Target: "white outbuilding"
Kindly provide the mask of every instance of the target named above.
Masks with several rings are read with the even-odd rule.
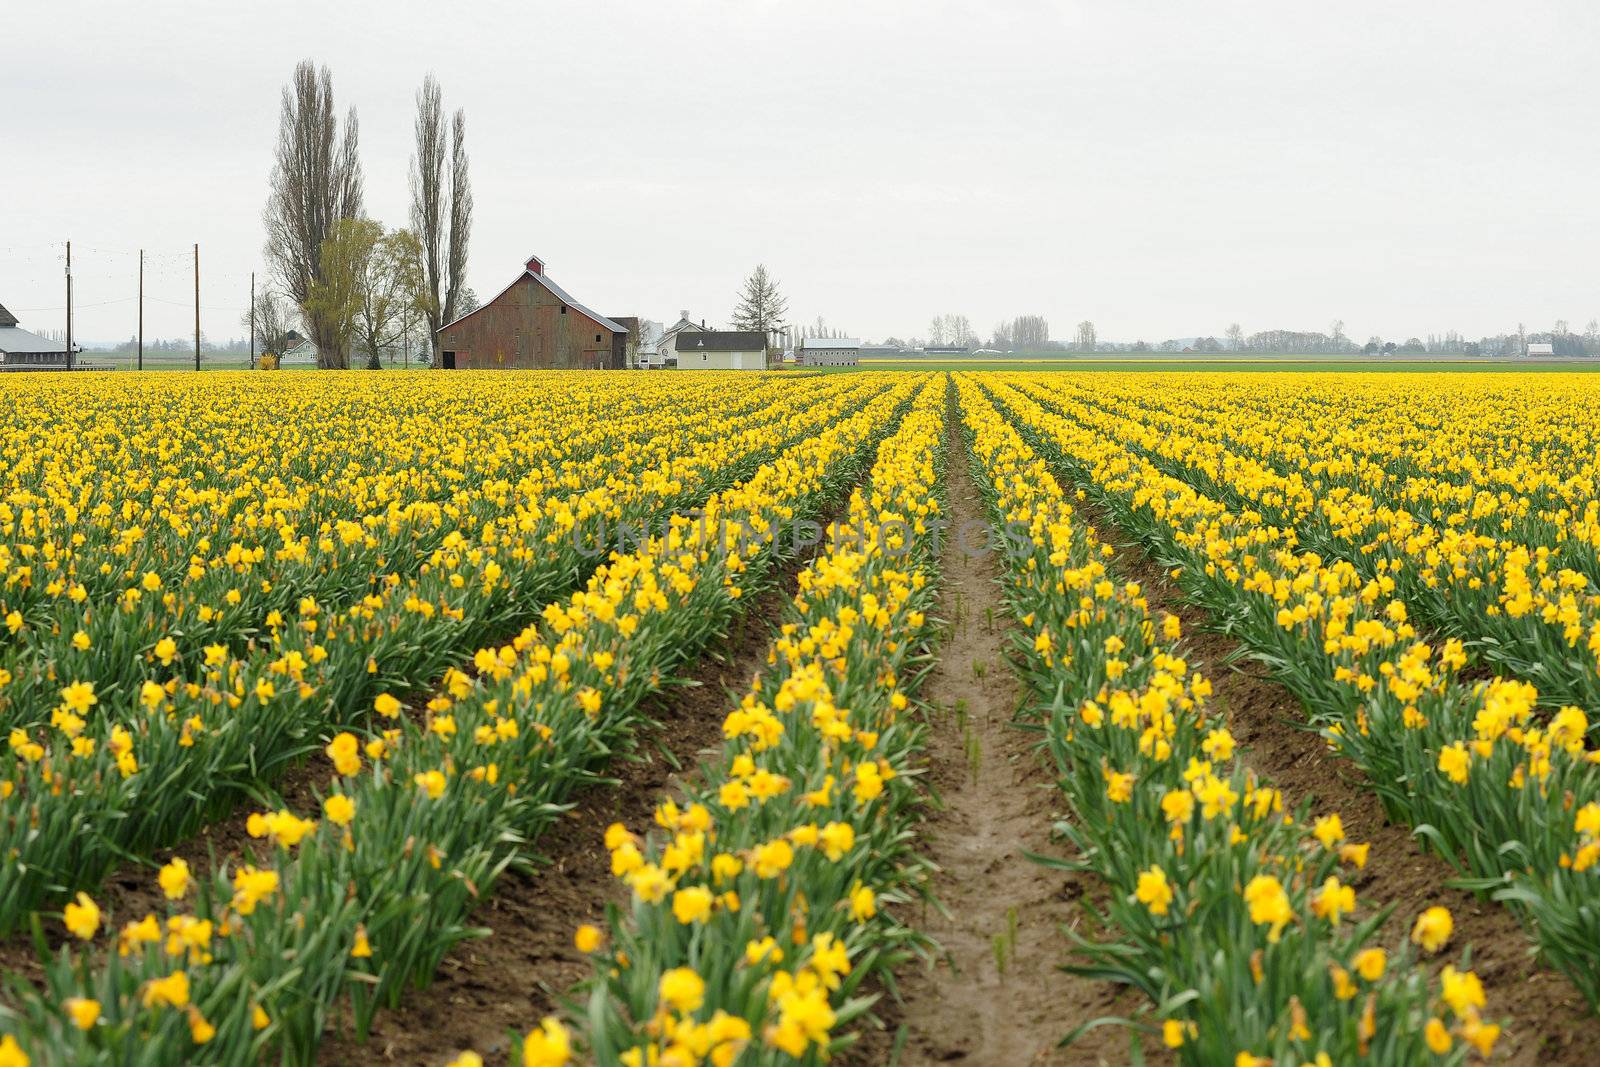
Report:
[[[65,343],[48,339],[21,328],[18,319],[0,304],[0,370],[7,371],[29,370],[67,370],[69,361]],[[81,351],[75,344],[74,351]]]
[[[766,370],[767,335],[761,331],[730,331],[686,330],[675,334],[667,343],[670,347],[664,350],[669,357],[675,355],[677,368],[681,370],[707,369]]]
[[[1550,357],[1554,355],[1553,344],[1549,343],[1535,343],[1531,342],[1526,345],[1526,355],[1529,357]]]

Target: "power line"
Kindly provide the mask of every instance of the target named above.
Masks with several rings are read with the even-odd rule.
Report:
[[[174,301],[147,295],[146,300],[188,308],[195,306],[192,301]],[[247,308],[238,306],[200,305],[202,310],[236,311],[241,312],[248,310]]]
[[[75,309],[79,310],[90,308],[100,307],[129,302],[137,298],[127,297],[114,300],[90,304],[74,304]],[[35,307],[33,308],[18,308],[10,309],[14,312],[28,313],[39,312],[62,312],[66,309],[59,307]]]
[[[24,245],[0,246],[0,254],[8,254],[26,252],[36,253],[43,249],[59,248],[59,242],[43,242],[36,245]],[[155,251],[145,250],[147,258],[174,259],[192,259],[193,253],[191,248],[173,251]],[[87,246],[80,246],[78,250],[107,255],[121,255],[137,257],[139,250],[110,249]],[[47,258],[63,259],[64,255],[58,251],[54,256]]]

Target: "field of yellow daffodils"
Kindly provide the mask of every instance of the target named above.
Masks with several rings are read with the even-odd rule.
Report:
[[[1410,825],[1458,869],[1467,883],[1515,911],[1542,957],[1565,973],[1593,1007],[1600,1004],[1600,755],[1594,742],[1600,610],[1592,542],[1599,426],[1586,414],[1582,382],[1429,381],[1403,408],[1335,378],[1300,384],[1302,409],[1323,414],[1287,431],[1288,389],[1230,390],[1216,383],[1136,401],[1132,381],[1091,397],[1075,383],[1027,380],[996,383],[1001,399],[1063,470],[1176,572],[1186,591],[1237,636],[1304,703],[1309,721],[1364,772],[1394,821]]]
[[[957,546],[948,524],[951,480],[972,481],[994,567],[992,613],[1011,630],[1020,709],[1058,788],[1057,864],[1104,887],[1084,924],[1061,937],[1061,964],[1144,995],[1126,1025],[1175,1062],[1198,1065],[1452,1064],[1494,1055],[1505,1029],[1540,1026],[1499,1012],[1444,906],[1401,916],[1401,936],[1339,815],[1279,790],[1237,741],[1181,626],[1120,569],[1113,541],[1153,558],[1206,620],[1235,639],[1303,704],[1304,721],[1483,899],[1514,914],[1542,961],[1600,1007],[1600,481],[1600,422],[1576,377],[1013,374],[548,374],[12,376],[0,384],[0,831],[0,1065],[313,1064],[333,1031],[361,1040],[463,945],[503,876],[559,878],[540,845],[580,796],[621,788],[615,773],[655,727],[650,712],[768,591],[762,664],[719,713],[719,743],[675,774],[648,821],[616,821],[590,845],[610,859],[601,918],[564,934],[589,975],[506,1041],[442,1053],[438,1063],[652,1067],[864,1063],[897,976],[940,954],[918,927],[931,892],[919,827],[928,814],[929,667],[944,634],[941,564]],[[1064,1003],[1055,1038],[1108,1024]],[[239,824],[238,846],[196,850],[199,834]]]
[[[1461,959],[1434,972],[1429,959],[1449,942],[1452,919],[1443,907],[1416,915],[1409,943],[1387,947],[1377,940],[1383,901],[1358,901],[1352,884],[1367,861],[1368,846],[1347,839],[1338,812],[1310,812],[1257,775],[1238,751],[1225,714],[1208,706],[1212,683],[1191,669],[1183,654],[1179,619],[1151,614],[1141,586],[1115,573],[1111,551],[1073,510],[1071,496],[1052,472],[1076,472],[1076,454],[1065,449],[1060,424],[1013,383],[965,378],[958,382],[977,475],[996,517],[1030,533],[1026,551],[1012,557],[1006,597],[1019,621],[1018,659],[1046,735],[1070,815],[1058,828],[1077,854],[1064,864],[1095,872],[1113,889],[1103,919],[1116,936],[1103,941],[1078,940],[1074,970],[1132,986],[1149,995],[1162,1043],[1191,1064],[1458,1063],[1471,1048],[1489,1055],[1502,1029],[1487,1013],[1482,983]]]
[[[3,926],[14,934],[58,913],[67,936],[37,983],[10,996],[0,1062],[252,1063],[265,1056],[309,1063],[332,1010],[347,1004],[356,1027],[432,972],[449,948],[471,933],[467,914],[579,786],[596,781],[672,668],[704,647],[789,548],[787,525],[847,490],[918,387],[911,381],[830,377],[795,388],[708,377],[689,389],[681,380],[575,376],[407,380],[403,396],[361,381],[288,380],[283,393],[248,380],[141,379],[91,400],[28,384],[6,394],[5,656],[0,703],[10,734],[11,761],[3,781]],[[293,764],[321,765],[313,809],[255,811],[247,825],[260,844],[251,861],[223,860],[210,869],[160,857],[207,821],[250,806]],[[109,871],[144,864],[166,903],[164,912],[108,920],[93,898]],[[608,548],[627,525],[649,533],[642,544]]]

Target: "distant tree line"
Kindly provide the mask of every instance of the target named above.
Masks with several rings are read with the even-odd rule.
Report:
[[[813,323],[806,325],[791,325],[783,327],[780,332],[783,339],[784,347],[791,350],[799,347],[802,340],[809,339],[839,339],[853,336],[846,330],[829,324],[824,317],[818,316]]]
[[[1047,319],[1036,315],[1021,316],[997,325],[986,343],[978,338],[964,315],[940,315],[933,318],[926,343],[921,338],[888,338],[885,343],[905,348],[956,345],[1007,352],[1148,352],[1214,354],[1235,353],[1380,356],[1441,355],[1508,357],[1524,355],[1529,344],[1548,343],[1557,357],[1600,356],[1600,319],[1591,319],[1581,334],[1571,329],[1567,321],[1558,320],[1549,331],[1529,331],[1521,324],[1513,331],[1471,340],[1454,330],[1401,340],[1371,336],[1364,345],[1345,335],[1343,320],[1335,320],[1327,331],[1265,330],[1247,334],[1238,323],[1230,324],[1220,337],[1212,335],[1169,339],[1153,343],[1147,341],[1115,342],[1101,340],[1092,321],[1079,322],[1069,343],[1050,339]]]
[[[190,336],[182,338],[162,339],[145,339],[143,347],[146,354],[194,354],[194,338]],[[249,337],[229,339],[225,342],[216,342],[202,334],[202,348],[203,352],[231,354],[249,354]],[[140,346],[136,336],[108,348],[96,350],[122,354],[135,354]]]
[[[951,346],[973,348],[981,347],[981,342],[966,316],[958,314],[947,314],[934,317],[930,323],[927,344],[933,346]]]
[[[1246,352],[1307,354],[1418,355],[1446,355],[1500,357],[1521,356],[1529,344],[1550,343],[1556,356],[1573,357],[1600,355],[1600,320],[1591,320],[1582,334],[1572,331],[1566,321],[1557,321],[1551,331],[1531,332],[1520,324],[1515,331],[1470,340],[1456,330],[1392,340],[1372,335],[1363,345],[1344,335],[1341,322],[1328,332],[1266,330],[1245,336],[1235,325],[1223,339],[1204,337],[1163,342],[1156,350],[1213,353]]]
[[[1039,315],[1024,315],[997,324],[992,332],[988,347],[1001,351],[1035,351],[1048,349],[1054,343],[1050,340],[1048,319]]]

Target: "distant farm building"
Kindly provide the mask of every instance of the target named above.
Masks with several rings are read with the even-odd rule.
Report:
[[[629,328],[580,304],[545,274],[543,261],[536,256],[529,259],[522,274],[503,291],[480,308],[442,327],[437,334],[444,369],[538,368],[543,369],[622,369],[626,364]]]
[[[621,366],[626,369],[635,369],[638,365],[643,324],[640,318],[632,316],[617,316],[612,319],[626,331],[623,348],[623,360]]]
[[[278,367],[291,366],[301,366],[318,367],[318,349],[314,342],[292,330],[286,334],[284,352],[278,353]]]
[[[676,356],[678,369],[707,369],[766,370],[767,334],[762,331],[711,331],[695,329],[678,332],[668,343],[667,357]]]
[[[1531,342],[1526,345],[1526,355],[1529,357],[1550,357],[1554,355],[1554,347],[1552,343],[1533,343]]]
[[[676,366],[675,345],[676,339],[680,334],[706,332],[708,328],[703,318],[698,324],[691,320],[687,310],[681,310],[679,319],[672,325],[661,330],[650,350],[648,359],[641,358],[641,367],[648,369],[663,369],[669,366]]]
[[[664,325],[656,320],[640,319],[638,323],[638,331],[630,340],[630,346],[634,353],[629,365],[641,369],[659,368],[661,364],[660,348],[664,332]],[[626,320],[617,320],[626,325]]]
[[[969,345],[933,345],[929,344],[923,350],[926,355],[964,355],[969,353]]]
[[[0,371],[66,370],[68,365],[67,347],[65,343],[48,339],[20,328],[18,319],[0,304]]]
[[[806,366],[857,366],[862,342],[856,339],[820,338],[804,338],[797,356],[797,363]]]

